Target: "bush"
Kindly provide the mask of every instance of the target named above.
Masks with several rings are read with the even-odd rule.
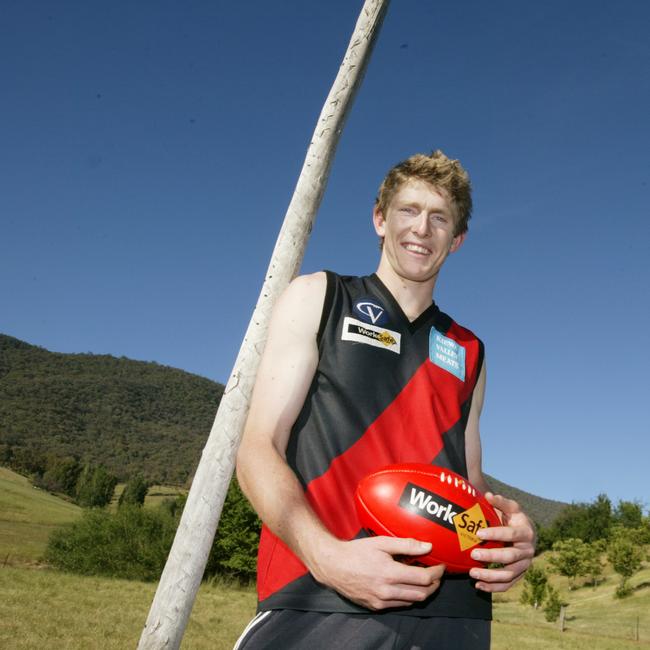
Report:
[[[77,483],[83,467],[75,457],[70,456],[65,458],[53,457],[48,458],[47,467],[42,476],[37,475],[33,481],[36,486],[54,493],[62,493],[71,497],[75,496]]]
[[[206,575],[219,575],[231,578],[235,578],[243,582],[249,582],[254,580],[256,576],[256,560],[261,522],[240,489],[234,478],[230,484],[214,543],[210,555],[206,569]]]
[[[559,617],[562,607],[568,605],[560,597],[558,590],[549,585],[548,588],[548,596],[544,607],[545,619],[549,622],[555,622]]]
[[[167,499],[157,508],[144,508],[136,504],[123,503],[115,513],[98,509],[86,510],[80,520],[58,529],[51,535],[46,550],[45,561],[62,570],[88,575],[103,575],[128,579],[155,580],[159,578],[166,561],[185,502],[185,496],[177,499]],[[259,536],[260,522],[234,479],[229,488],[216,539],[212,547],[205,572],[206,577],[217,575],[247,583],[255,579],[256,572],[256,554]]]
[[[586,575],[588,570],[587,561],[591,553],[590,546],[586,544],[580,539],[568,539],[555,542],[553,545],[553,552],[549,559],[549,563],[555,572],[568,578],[570,590],[575,588],[575,577]]]
[[[90,465],[86,465],[79,476],[76,487],[76,500],[79,505],[83,507],[104,507],[110,503],[117,481],[117,477],[107,472],[103,466],[94,467]]]
[[[54,567],[67,571],[87,575],[100,575],[149,581],[159,579],[174,537],[177,522],[165,508],[146,509],[126,504],[115,513],[102,510],[86,510],[81,519],[56,530],[51,534],[45,553],[45,560]]]
[[[536,609],[541,605],[544,600],[547,591],[548,579],[546,573],[543,568],[533,565],[528,570],[524,577],[525,586],[521,596],[521,600],[522,604],[529,604]]]
[[[613,537],[608,547],[608,559],[612,565],[613,569],[621,576],[621,581],[616,591],[615,595],[619,598],[623,598],[631,594],[632,590],[628,585],[629,578],[640,569],[643,561],[644,553],[643,548],[637,545],[633,538],[633,532],[628,529],[623,528],[615,529]]]
[[[124,489],[121,494],[119,499],[118,506],[121,507],[128,504],[135,505],[143,505],[149,488],[149,485],[141,474],[138,474],[130,479],[126,484]]]

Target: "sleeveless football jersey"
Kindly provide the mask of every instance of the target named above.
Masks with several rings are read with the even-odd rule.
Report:
[[[287,461],[301,483],[310,504],[328,529],[341,540],[365,536],[356,514],[353,495],[360,478],[390,463],[423,462],[446,467],[466,477],[465,431],[473,393],[483,360],[483,345],[477,337],[432,305],[414,321],[410,322],[390,292],[375,274],[367,277],[342,277],[327,271],[327,289],[318,336],[319,363],[302,409],[292,429],[286,452]],[[258,553],[258,593],[260,610],[280,608],[337,612],[364,613],[368,611],[315,581],[297,556],[264,525]],[[444,576],[440,589],[425,602],[391,611],[407,615],[491,618],[491,596],[475,589],[467,576]]]

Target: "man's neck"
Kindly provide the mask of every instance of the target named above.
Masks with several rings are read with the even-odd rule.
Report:
[[[389,290],[409,320],[413,321],[431,305],[433,292],[437,279],[437,275],[425,282],[417,282],[403,278],[394,272],[392,268],[380,262],[376,274],[382,282]]]

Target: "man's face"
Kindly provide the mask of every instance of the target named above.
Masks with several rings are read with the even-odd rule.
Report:
[[[411,281],[426,282],[436,277],[448,254],[458,249],[464,238],[464,234],[454,237],[455,217],[453,209],[446,195],[424,181],[413,179],[403,185],[396,193],[388,206],[385,215],[375,209],[372,217],[377,234],[384,239],[382,251],[382,264],[387,263],[398,276]]]

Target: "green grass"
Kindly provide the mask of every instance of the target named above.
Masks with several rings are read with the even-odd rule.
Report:
[[[79,507],[34,487],[27,479],[5,468],[0,467],[0,565],[32,565],[38,563],[43,552],[49,535],[54,528],[78,518],[82,512]]]
[[[135,647],[155,591],[156,584],[72,575],[43,568],[34,569],[43,552],[49,533],[57,526],[77,518],[81,511],[77,506],[33,487],[26,478],[0,467],[0,648],[23,650],[47,647],[66,649],[88,648],[111,649]],[[619,650],[630,648],[650,647],[650,568],[646,567],[631,579],[634,595],[621,601],[613,598],[618,578],[608,567],[597,590],[587,585],[571,591],[565,578],[553,576],[551,581],[569,604],[565,632],[561,633],[556,623],[545,622],[543,611],[519,604],[522,583],[509,592],[495,597],[492,650]],[[208,583],[201,586],[183,642],[182,649],[229,649],[255,612],[254,590]],[[147,498],[147,505],[155,505],[163,499],[182,493],[181,489],[155,485]],[[638,616],[640,642],[632,641]],[[535,561],[545,564],[543,556]]]
[[[0,647],[14,650],[36,650],[45,647],[63,649],[93,648],[111,650],[136,647],[155,589],[155,584],[104,578],[77,576],[45,569],[38,570],[7,567],[0,570]],[[620,650],[650,646],[650,630],[646,595],[643,589],[636,592],[631,601],[642,610],[641,643],[631,642],[631,627],[623,628],[617,621],[629,619],[628,604],[620,605],[608,599],[590,614],[592,620],[611,610],[601,624],[605,632],[582,630],[579,625],[588,609],[585,605],[581,613],[569,614],[568,630],[561,634],[555,625],[544,622],[542,613],[509,601],[496,604],[492,650]],[[206,583],[201,586],[182,645],[183,650],[229,650],[254,613],[255,597],[253,589]]]
[[[558,648],[594,650],[650,646],[650,567],[646,566],[629,581],[635,592],[630,597],[620,600],[613,597],[619,579],[610,567],[606,567],[603,580],[596,589],[587,585],[569,591],[567,578],[551,576],[551,583],[559,589],[563,600],[568,603],[564,633],[559,632],[557,623],[547,623],[541,608],[536,610],[530,606],[520,604],[521,584],[517,585],[512,591],[495,597],[494,649],[504,650],[509,649],[525,650],[539,648]],[[639,642],[633,641],[638,617],[639,623]],[[544,564],[544,557],[535,561]]]
[[[119,650],[136,647],[144,623],[156,588],[156,584],[103,578],[78,576],[45,569],[37,570],[7,567],[0,569],[0,647],[13,650],[39,650],[44,647],[60,650],[94,649]],[[201,586],[182,644],[183,650],[224,650],[232,648],[235,641],[255,612],[255,595],[252,589],[219,586],[206,583]]]
[[[50,533],[60,525],[73,521],[80,517],[82,509],[72,503],[33,486],[28,479],[4,467],[0,467],[0,567],[4,565],[19,566],[40,564]],[[187,492],[181,487],[155,485],[150,488],[145,501],[146,506],[155,507],[167,498],[174,498]],[[121,484],[117,486],[111,507],[117,507],[117,501],[125,484]]]
[[[149,489],[145,498],[145,506],[150,507],[155,507],[159,505],[166,499],[174,499],[179,496],[186,495],[189,490],[176,486],[152,485]],[[113,510],[117,509],[118,505],[119,499],[126,485],[124,482],[117,484],[109,507]]]

